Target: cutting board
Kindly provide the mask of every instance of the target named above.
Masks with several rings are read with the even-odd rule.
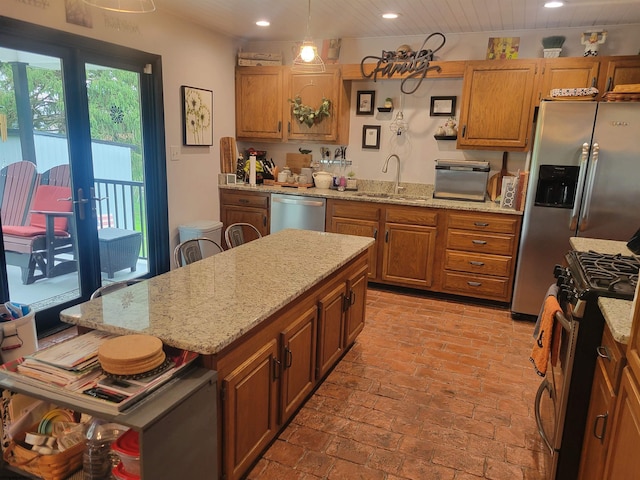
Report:
[[[237,154],[237,150],[235,138],[231,137],[220,137],[220,169],[221,173],[236,173]]]
[[[306,167],[310,167],[312,160],[312,154],[288,153],[286,155],[286,164],[290,169],[294,173],[298,174],[301,172],[301,168]]]
[[[501,195],[502,181],[503,177],[508,176],[514,176],[508,172],[507,168],[508,152],[503,152],[502,163],[502,167],[499,173],[492,175],[488,181],[487,192],[491,201],[495,201],[497,197]]]

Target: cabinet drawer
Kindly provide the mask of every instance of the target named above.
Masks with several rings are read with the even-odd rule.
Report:
[[[445,254],[445,269],[472,273],[508,277],[511,270],[512,256],[485,255],[473,253],[468,253],[451,250],[447,250]]]
[[[268,208],[269,204],[269,194],[262,195],[258,194],[228,192],[224,191],[221,194],[221,203],[227,205],[235,205],[249,207]]]
[[[487,253],[509,255],[513,253],[516,240],[514,235],[490,234],[486,234],[456,230],[449,230],[447,237],[447,248],[481,253]]]
[[[605,323],[601,344],[597,350],[598,355],[601,359],[606,372],[615,393],[617,393],[623,368],[625,365],[625,360],[623,347],[615,341],[608,326]]]
[[[386,222],[426,226],[435,226],[437,223],[438,215],[437,211],[416,207],[418,208],[405,207],[386,207],[385,218]]]
[[[517,233],[519,220],[517,217],[510,216],[480,215],[474,214],[474,215],[458,213],[449,213],[448,226],[451,229],[462,229],[474,231],[515,234]]]
[[[445,271],[443,277],[443,291],[458,294],[482,298],[488,298],[503,301],[508,301],[509,285],[509,281],[505,278],[496,278]]]
[[[357,219],[378,221],[380,217],[380,207],[375,205],[367,204],[364,202],[360,202],[328,201],[328,210],[330,213],[331,217],[341,217]]]

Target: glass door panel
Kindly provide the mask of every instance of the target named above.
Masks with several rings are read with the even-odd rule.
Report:
[[[102,285],[144,275],[149,272],[148,259],[147,223],[144,172],[144,153],[141,122],[140,73],[122,69],[87,63],[85,67],[91,135],[94,183],[92,216],[97,220]]]
[[[71,172],[62,62],[60,58],[0,47],[0,207],[7,279],[10,301],[30,304],[36,312],[79,297],[76,220],[73,212]]]

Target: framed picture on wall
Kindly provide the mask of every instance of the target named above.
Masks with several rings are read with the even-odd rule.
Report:
[[[357,100],[356,115],[374,115],[375,97],[375,91],[357,91]]]
[[[362,144],[362,149],[380,149],[380,142],[381,126],[377,125],[363,125]]]
[[[213,145],[213,91],[187,86],[182,86],[183,122],[183,144],[189,146],[209,146]]]
[[[451,116],[455,115],[456,101],[456,96],[431,96],[430,112],[430,116]]]

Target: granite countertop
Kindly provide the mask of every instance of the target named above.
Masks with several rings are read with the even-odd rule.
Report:
[[[287,304],[329,276],[369,247],[375,241],[371,238],[302,230],[284,230],[246,244],[84,303],[63,310],[59,316],[63,322],[118,334],[144,333],[160,338],[165,344],[203,354],[215,354]]]
[[[598,304],[607,324],[611,331],[614,339],[618,342],[626,345],[629,339],[632,321],[631,315],[632,311],[632,301],[603,297],[598,297]],[[621,254],[627,256],[634,255],[626,246],[626,242],[578,237],[571,237],[570,244],[575,251],[593,251],[605,254]]]
[[[522,212],[513,209],[501,208],[497,203],[487,200],[483,202],[458,200],[446,200],[433,198],[434,186],[429,184],[399,183],[405,189],[399,194],[393,194],[394,182],[365,180],[358,180],[358,190],[341,192],[333,189],[304,188],[286,187],[279,185],[258,185],[252,188],[247,184],[237,184],[219,185],[220,189],[288,194],[369,202],[437,208],[518,215],[522,215]]]

